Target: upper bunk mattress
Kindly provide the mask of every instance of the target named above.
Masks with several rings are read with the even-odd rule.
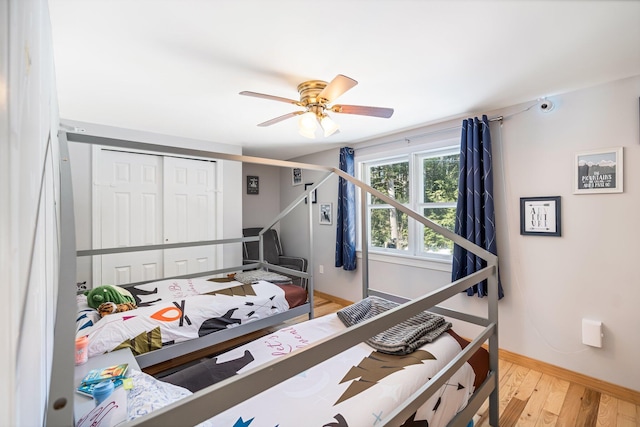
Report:
[[[128,346],[137,355],[175,343],[191,340],[218,331],[268,317],[285,311],[306,301],[306,290],[294,285],[278,285],[262,280],[247,284],[236,281],[216,282],[201,278],[166,280],[128,287],[136,300],[138,308],[134,310],[111,314],[101,318],[96,310],[89,308],[83,295],[78,295],[77,337],[88,335],[89,340],[88,353],[91,357]]]

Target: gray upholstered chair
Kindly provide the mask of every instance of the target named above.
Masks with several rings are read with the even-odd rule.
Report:
[[[307,266],[308,262],[305,258],[292,256],[285,256],[276,231],[270,228],[264,235],[264,260],[270,264],[278,265],[287,268],[304,272],[307,272]],[[259,261],[259,241],[243,243],[243,264],[249,264]],[[258,236],[263,227],[243,228],[243,237]],[[306,288],[306,279],[294,276],[290,276],[293,283]],[[276,272],[280,274],[288,275],[282,272]]]

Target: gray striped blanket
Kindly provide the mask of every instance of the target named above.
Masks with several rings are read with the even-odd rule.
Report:
[[[383,353],[398,355],[408,354],[416,350],[423,345],[432,341],[452,327],[451,322],[446,322],[444,318],[427,312],[422,312],[378,334],[366,341],[368,345]],[[374,296],[370,296],[337,312],[338,317],[348,327],[375,316],[398,306],[400,304]]]

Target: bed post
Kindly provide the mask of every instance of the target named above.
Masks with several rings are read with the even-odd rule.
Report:
[[[309,233],[309,260],[307,268],[307,273],[310,275],[307,279],[307,287],[308,301],[310,305],[310,309],[308,317],[310,320],[314,318],[314,276],[313,271],[315,267],[314,258],[314,243],[313,236],[314,232],[313,215],[313,205],[311,201],[311,197],[308,198],[309,203],[307,204],[308,208],[308,217],[309,225],[308,229]]]
[[[499,357],[498,334],[498,266],[496,260],[493,264],[493,274],[488,279],[488,295],[489,299],[488,304],[488,318],[489,322],[495,325],[493,334],[489,338],[489,368],[494,374],[496,384],[489,398],[489,422],[491,426],[498,426],[499,418],[499,396],[498,383],[499,379],[498,372]]]
[[[74,396],[74,347],[75,333],[74,328],[68,325],[73,325],[75,316],[76,270],[76,250],[73,196],[70,165],[66,132],[59,132],[60,168],[60,228],[58,233],[60,246],[58,294],[55,317],[54,336],[55,334],[49,389],[47,398],[46,421],[46,426],[74,426],[73,408]]]
[[[365,298],[369,296],[369,282],[368,245],[368,235],[367,230],[368,230],[366,202],[367,193],[365,187],[360,187],[361,195],[361,201],[360,205],[361,209],[361,233],[362,271],[362,298]]]

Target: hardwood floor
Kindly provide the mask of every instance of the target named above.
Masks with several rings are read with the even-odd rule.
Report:
[[[640,403],[639,393],[623,389],[622,396],[630,395],[629,400],[614,397],[612,393],[602,392],[608,389],[596,381],[590,387],[588,378],[557,368],[551,369],[540,362],[528,361],[518,363],[512,360],[521,360],[506,352],[505,357],[501,357],[499,363],[499,423],[501,427],[522,426],[539,427],[573,427],[592,426],[597,427],[640,427]],[[321,293],[314,293],[314,316],[320,317],[338,310],[349,304],[349,301],[340,300]],[[280,329],[281,325],[252,333],[234,341],[224,343],[208,350],[206,357]],[[476,426],[485,427],[489,426],[487,400],[474,418]],[[144,371],[151,374],[177,365],[178,361],[168,361],[165,365],[152,367]],[[306,315],[284,323],[296,323],[306,320]],[[577,379],[576,381],[566,380],[567,377]],[[639,402],[635,403],[634,398]]]
[[[520,426],[599,426],[605,427],[640,426],[640,406],[632,402],[619,399],[580,384],[562,379],[500,358],[499,365],[499,382],[500,410],[499,423],[501,427]],[[488,403],[486,402],[477,414],[481,417],[475,426],[488,427]]]

